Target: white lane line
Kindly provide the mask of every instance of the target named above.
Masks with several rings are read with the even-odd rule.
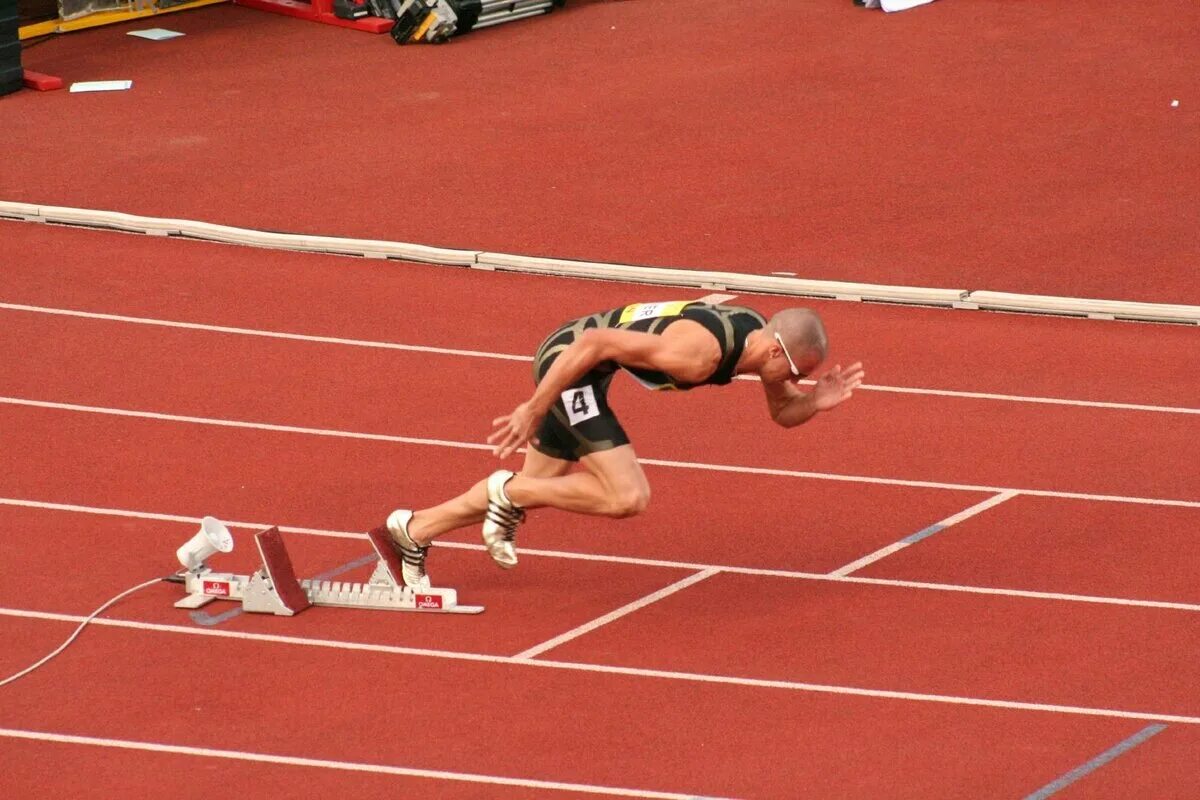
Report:
[[[638,458],[639,463],[647,465],[751,475],[766,475],[857,483],[989,493],[993,494],[1009,491],[1032,496],[1192,508],[1200,508],[1200,501],[1140,497],[927,481],[732,465],[727,465],[648,458]],[[493,447],[488,444],[316,428],[151,412],[0,396],[0,404],[202,425],[408,444],[491,451]]]
[[[282,765],[453,781],[544,790],[567,791],[610,796],[645,798],[657,800],[694,800],[694,794],[611,787],[595,785],[424,769],[378,764],[351,762],[167,744],[161,743],[63,734],[41,731],[0,728],[0,737],[129,750]]]
[[[978,594],[1039,600],[1074,602],[1200,612],[1200,604],[1134,599],[916,581],[897,579],[850,576],[846,577],[789,570],[729,566],[623,556],[538,549],[522,547],[522,555],[696,571],[711,569],[726,573],[805,580]],[[202,516],[173,515],[11,498],[0,498],[0,505],[70,512],[197,524],[201,522]],[[361,533],[279,525],[280,532],[346,539],[365,540],[367,534]],[[443,548],[484,551],[485,545],[439,540],[436,547]],[[273,525],[269,523],[223,521],[229,527],[263,530]]]
[[[876,477],[836,473],[824,473],[796,470],[711,464],[648,458],[638,458],[639,463],[648,465],[745,474],[768,475],[869,484],[988,493],[1011,491],[1026,495],[1064,499],[1072,499],[1192,508],[1200,508],[1200,501],[1165,499],[1006,487]]]
[[[101,313],[0,302],[0,310],[17,311],[221,333],[329,344],[523,362],[532,362],[532,356],[471,350],[290,333]],[[859,390],[986,400],[1153,412],[1200,415],[1200,408],[1083,400],[1006,394],[864,384]],[[742,380],[758,380],[752,375],[736,376]],[[732,299],[737,295],[710,295],[706,297],[724,297]],[[814,381],[803,381],[810,386]]]
[[[698,302],[701,302],[715,305],[725,303],[738,297],[736,294],[731,294],[714,293],[697,298]]]
[[[1200,408],[1155,405],[1102,401],[1097,401],[994,393],[867,384],[861,384],[858,390],[874,391],[899,394],[905,394],[1002,401],[1010,402],[1120,410],[1140,411],[1194,415],[1200,415]],[[736,380],[751,381],[760,381],[759,376],[752,374],[735,375]],[[815,385],[815,379],[798,380],[797,384],[810,386]]]
[[[1010,490],[998,494],[959,512],[898,541],[830,572],[834,576],[846,576],[868,565],[884,558],[919,541],[1015,497],[1018,493]]]
[[[511,665],[589,673],[793,691],[1003,709],[1200,725],[1200,717],[1184,715],[1021,701],[1005,700],[765,679],[530,658],[518,659],[513,657],[323,639],[232,631],[211,627],[189,627],[104,618],[93,619],[90,625],[164,633],[236,639],[248,641],[483,663]],[[80,616],[0,607],[0,616],[63,622],[80,622],[85,618]]]
[[[0,505],[110,516],[114,516],[161,521],[198,524],[202,521],[202,516],[177,515],[71,504],[37,501],[13,498],[0,498]],[[363,533],[337,531],[321,529],[288,527],[280,526],[280,531],[335,538],[366,540],[367,536]],[[222,519],[222,523],[229,527],[250,528],[265,530],[273,525],[262,523],[230,521]],[[479,549],[484,549],[484,545],[479,545]]]
[[[565,633],[529,648],[514,656],[514,659],[531,659],[551,649],[580,637],[631,613],[717,574],[719,570],[715,568],[707,568],[604,615],[581,625]]]
[[[356,339],[279,332],[255,329],[173,321],[158,319],[6,303],[0,303],[0,309],[163,327],[308,342],[379,349],[383,349],[528,362],[533,360],[531,356],[514,355],[473,350],[435,347]]]
[[[1200,415],[1200,408],[1194,408],[1113,402],[1078,400],[1031,396],[948,390],[941,390],[864,384],[858,388],[874,391],[905,394],[930,395],[959,398],[992,400],[1025,403],[1070,406],[1107,409]]]
[[[946,584],[909,580],[859,577],[861,576],[841,576],[803,577],[815,580],[821,579],[867,585],[945,591],[1052,601],[1062,601],[1175,610],[1193,612],[1200,611],[1200,604],[1165,601],[1141,600],[1077,594],[951,584]],[[771,570],[760,570],[753,573],[766,576],[771,574]],[[727,572],[738,572],[738,568],[730,568]],[[785,577],[801,577],[797,575]]]
[[[471,443],[434,439],[305,427],[169,414],[44,401],[38,401],[9,397],[0,397],[2,404],[89,413],[163,421],[297,434],[421,445],[440,446],[459,449],[494,450],[492,446],[485,443]]]

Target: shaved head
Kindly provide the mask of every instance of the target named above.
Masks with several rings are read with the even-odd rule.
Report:
[[[770,318],[766,327],[768,335],[779,334],[789,352],[798,355],[810,351],[815,351],[823,361],[827,351],[827,336],[821,319],[815,312],[804,308],[792,308],[778,312]]]

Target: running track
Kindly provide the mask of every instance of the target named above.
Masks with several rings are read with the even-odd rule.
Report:
[[[465,533],[432,554],[433,577],[489,608],[482,618],[456,618],[314,609],[294,619],[249,617],[209,606],[199,622],[171,606],[179,587],[159,584],[123,600],[52,663],[0,691],[0,788],[6,796],[71,796],[104,776],[111,795],[203,797],[252,782],[259,792],[416,792],[439,797],[581,796],[605,788],[632,796],[839,797],[1027,797],[1118,746],[1123,753],[1055,794],[1059,797],[1195,797],[1200,633],[1194,532],[1200,519],[1200,478],[1185,466],[1200,430],[1195,377],[1185,367],[1196,334],[1183,328],[826,302],[836,360],[864,359],[870,384],[844,408],[794,432],[771,427],[753,381],[679,396],[647,395],[619,381],[614,397],[655,487],[649,513],[620,523],[538,512],[524,530],[521,568],[498,572]],[[0,231],[18,257],[0,275],[0,431],[8,466],[0,475],[2,676],[37,660],[108,596],[173,568],[172,552],[205,513],[243,524],[223,568],[251,571],[255,526],[284,525],[299,573],[307,576],[356,562],[369,550],[360,533],[397,505],[434,503],[493,467],[482,442],[490,421],[529,391],[528,355],[546,329],[575,314],[662,295],[657,289],[257,250],[6,222]],[[960,516],[961,521],[901,549],[891,545]],[[743,297],[769,314],[786,301]],[[601,626],[605,614],[645,602]]]
[[[100,95],[18,93],[5,99],[2,123],[16,147],[0,174],[0,198],[285,230],[591,260],[749,272],[794,271],[806,278],[1199,304],[1200,216],[1200,74],[1196,61],[1200,6],[1177,0],[1106,2],[1099,13],[1080,13],[1077,4],[971,0],[889,15],[855,8],[849,0],[756,0],[731,13],[725,4],[672,0],[573,0],[553,15],[463,38],[454,48],[397,48],[389,41],[227,5],[169,16],[169,26],[187,37],[151,45],[125,35],[143,22],[93,29],[42,43],[25,54],[26,67],[76,81],[111,76],[134,79],[133,91]]]

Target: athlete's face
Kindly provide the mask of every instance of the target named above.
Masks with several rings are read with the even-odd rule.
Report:
[[[814,349],[807,350],[798,354],[790,353],[783,347],[782,342],[776,341],[772,348],[771,357],[764,365],[760,373],[761,379],[768,382],[800,381],[806,378],[819,367],[823,359],[819,351]]]
[[[808,350],[801,354],[800,358],[794,359],[796,368],[799,370],[799,375],[793,375],[789,365],[789,372],[788,379],[798,382],[807,378],[819,367],[823,359],[820,353],[815,350]]]

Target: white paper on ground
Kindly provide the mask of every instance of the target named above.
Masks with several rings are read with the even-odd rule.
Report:
[[[126,90],[132,88],[132,80],[116,80],[114,81],[100,81],[80,82],[72,83],[69,90],[71,93],[82,92],[111,91]]]
[[[882,0],[882,7],[885,12],[893,12],[906,10],[914,7],[932,2],[932,0]]]
[[[157,41],[165,40],[183,36],[183,33],[160,28],[152,28],[143,30],[129,31],[127,35],[133,36],[150,40]]]

